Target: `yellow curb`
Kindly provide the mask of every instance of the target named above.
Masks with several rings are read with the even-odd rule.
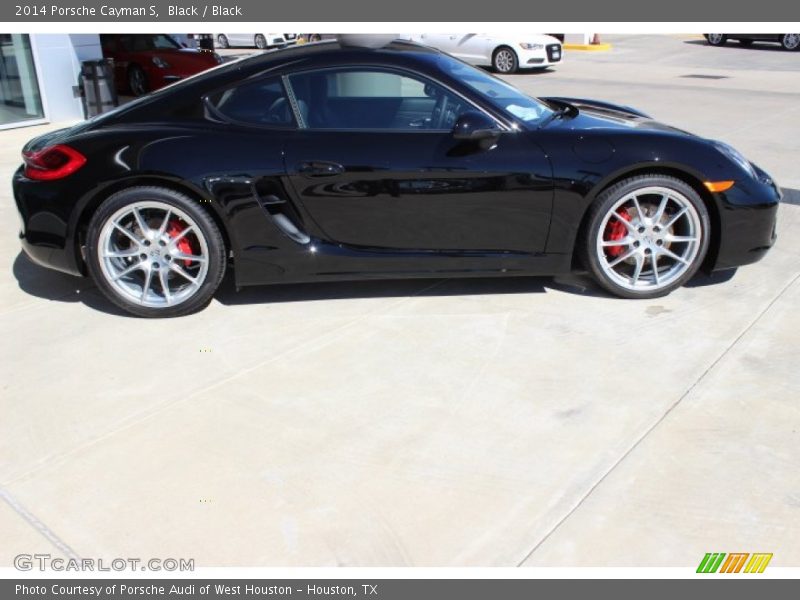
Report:
[[[564,43],[562,47],[566,50],[595,51],[607,51],[612,49],[612,45],[607,43],[595,44],[584,44]]]

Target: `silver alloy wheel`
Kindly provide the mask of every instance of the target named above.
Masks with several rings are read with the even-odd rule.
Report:
[[[267,41],[264,35],[262,34],[257,34],[254,39],[255,45],[258,49],[266,49],[267,47]]]
[[[724,34],[707,34],[707,40],[710,44],[714,45],[718,45],[724,42]]]
[[[223,34],[219,34],[217,39],[217,43],[220,49],[227,49],[229,45],[228,46],[228,41],[227,37]]]
[[[676,190],[659,186],[652,186],[639,189],[624,196],[611,207],[601,223],[596,245],[596,250],[600,265],[606,276],[616,284],[628,290],[652,292],[669,286],[691,268],[702,245],[703,232],[700,217],[697,210],[688,198]],[[613,235],[615,229],[623,235]]]
[[[143,307],[160,308],[175,306],[191,298],[201,287],[207,276],[209,264],[209,250],[205,237],[197,224],[188,214],[174,206],[159,201],[141,201],[126,206],[115,212],[104,224],[98,237],[97,250],[102,273],[109,285],[124,298]],[[184,239],[195,243],[191,255],[182,251],[177,245]]]
[[[498,71],[504,73],[508,73],[513,69],[516,59],[512,50],[503,48],[503,49],[498,50],[495,56],[495,66]]]
[[[796,50],[800,45],[800,34],[794,33],[796,34],[784,34],[781,42],[783,47],[788,50]]]

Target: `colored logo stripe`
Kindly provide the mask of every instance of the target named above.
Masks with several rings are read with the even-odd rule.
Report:
[[[773,556],[773,553],[757,553],[753,554],[744,571],[746,573],[763,573]]]
[[[744,573],[763,573],[773,556],[773,553],[755,553],[751,555],[750,553],[706,553],[696,570],[697,573],[737,573],[741,572],[744,565]]]

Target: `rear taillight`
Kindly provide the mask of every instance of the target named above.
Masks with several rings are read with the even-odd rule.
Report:
[[[86,158],[79,152],[68,146],[59,144],[33,152],[23,152],[22,156],[25,164],[24,174],[27,178],[37,180],[53,180],[63,178],[73,173],[82,167],[86,162]]]

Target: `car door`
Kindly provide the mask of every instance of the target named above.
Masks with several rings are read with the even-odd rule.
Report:
[[[388,69],[348,67],[296,73],[286,77],[301,128],[287,140],[285,151],[286,173],[299,202],[331,242],[359,247],[426,250],[543,252],[549,226],[553,191],[549,161],[525,133],[508,131],[489,149],[453,138],[452,128],[460,113],[477,108],[459,95],[417,75]]]

